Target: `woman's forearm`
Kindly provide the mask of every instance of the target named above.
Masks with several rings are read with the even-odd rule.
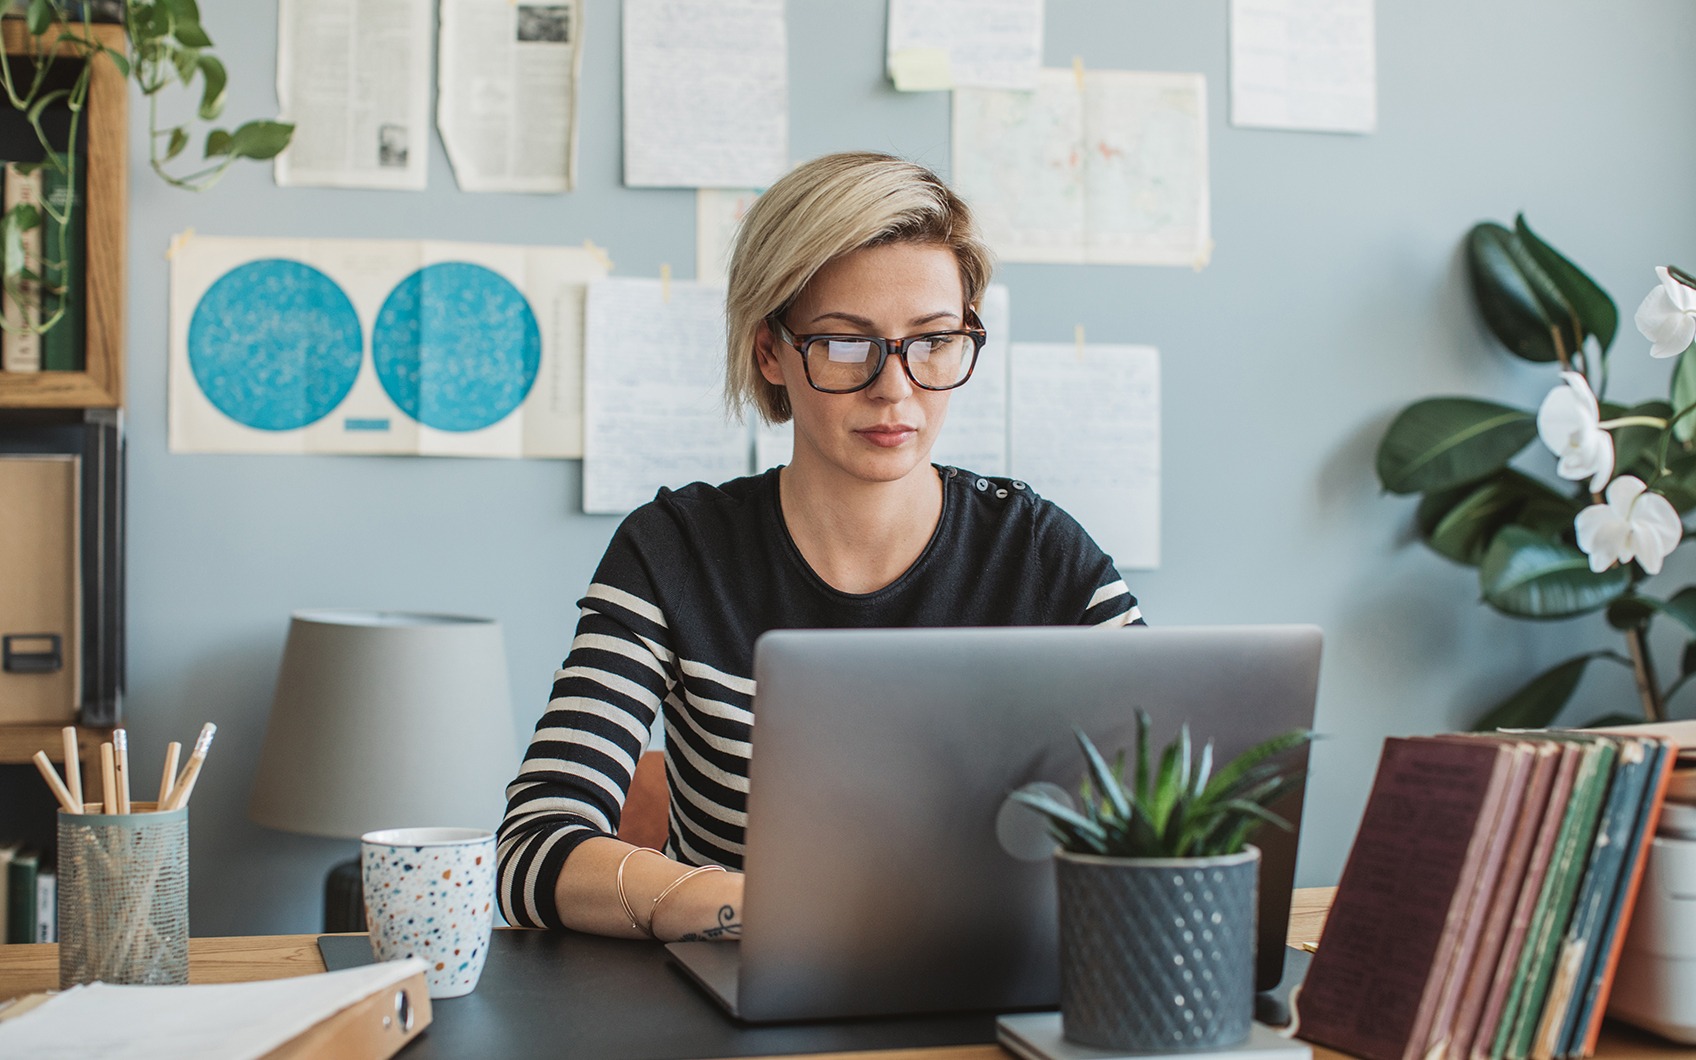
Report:
[[[555,898],[562,921],[573,930],[616,937],[645,938],[650,934],[667,942],[689,938],[732,939],[740,934],[742,876],[738,873],[710,871],[679,882],[692,867],[606,836],[584,841],[566,860],[555,888]],[[623,862],[623,902],[620,897],[618,869]]]

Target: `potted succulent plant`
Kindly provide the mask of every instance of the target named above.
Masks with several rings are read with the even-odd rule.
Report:
[[[1268,808],[1301,783],[1303,767],[1290,753],[1307,742],[1312,734],[1295,729],[1257,745],[1215,770],[1211,740],[1194,756],[1187,724],[1151,763],[1149,718],[1139,710],[1134,774],[1127,778],[1125,751],[1110,765],[1085,733],[1076,732],[1087,766],[1077,807],[1039,790],[1018,791],[1014,797],[1043,815],[1060,847],[1055,856],[1059,900],[1062,1028],[1065,1039],[1085,1046],[1131,1052],[1164,1052],[1209,1049],[1237,1044],[1249,1036],[1254,1000],[1254,946],[1260,853],[1246,841],[1260,825],[1291,826]]]

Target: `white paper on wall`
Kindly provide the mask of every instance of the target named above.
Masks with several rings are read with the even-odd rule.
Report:
[[[1044,0],[889,0],[887,58],[889,75],[899,91],[922,91],[963,87],[978,87],[1029,90],[1036,88],[1041,63]]]
[[[1231,121],[1235,126],[1359,133],[1374,132],[1376,122],[1375,0],[1232,0],[1230,13]]]
[[[282,117],[296,126],[290,145],[273,163],[278,185],[415,190],[426,188],[428,152],[429,50],[432,25],[429,0],[279,0],[277,88]]]
[[[761,188],[771,185],[788,166],[787,33],[783,0],[624,0],[623,15],[624,184],[633,187],[690,187]]]
[[[954,183],[963,196],[972,203],[990,243],[1002,260],[1022,262],[1183,265],[1201,267],[1211,254],[1205,78],[1200,74],[1103,71],[1043,70],[1038,91],[959,90],[955,93],[953,125]]]
[[[582,453],[582,302],[587,283],[606,274],[600,257],[589,250],[411,241],[248,239],[184,236],[175,241],[171,257],[169,363],[169,447],[176,452],[396,454],[568,458]]]
[[[758,420],[757,415],[754,427],[754,469],[757,473],[773,467],[790,463],[793,455],[794,429],[792,420],[781,424],[771,425]]]
[[[988,475],[1005,476],[1008,472],[1010,293],[1006,285],[991,285],[986,291],[979,315],[988,335],[970,380],[950,393],[946,421],[932,451],[931,462]]]
[[[574,187],[577,103],[583,26],[583,0],[440,0],[440,34],[437,123],[460,190],[476,192],[564,192]]]
[[[1120,568],[1152,569],[1159,566],[1161,472],[1159,355],[1154,347],[1127,345],[1016,344],[1012,347],[1011,464],[1013,474],[1073,515]]]
[[[702,188],[697,191],[696,240],[696,280],[703,283],[723,284],[727,282],[731,254],[739,225],[760,194],[759,190]]]
[[[725,340],[722,287],[697,283],[617,278],[597,282],[589,286],[585,319],[584,373],[585,395],[583,506],[587,513],[625,513],[651,500],[660,487],[677,488],[699,480],[714,484],[749,474],[749,427],[727,417],[722,388]]]

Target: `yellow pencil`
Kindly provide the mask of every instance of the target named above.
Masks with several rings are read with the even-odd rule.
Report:
[[[43,751],[36,751],[33,757],[33,761],[53,792],[57,800],[67,813],[78,814],[82,813],[80,804],[74,802],[70,793]]]
[[[177,770],[182,743],[173,741],[168,744],[156,805],[157,809],[164,810],[173,786],[173,781]]]
[[[74,812],[80,812],[83,804],[83,796],[79,750],[77,738],[77,729],[73,726],[65,726],[62,730],[65,766],[66,770],[65,781],[70,795],[77,808]]]
[[[116,814],[114,749],[112,743],[102,741],[101,748],[102,790],[103,796],[101,811],[105,814]]]
[[[160,809],[173,811],[186,805],[200,772],[216,730],[215,724],[208,722],[203,726],[189,757],[171,791],[166,805]]]

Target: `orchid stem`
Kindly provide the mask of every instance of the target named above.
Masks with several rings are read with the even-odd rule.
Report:
[[[1646,641],[1646,627],[1638,626],[1624,631],[1633,666],[1634,675],[1647,721],[1656,722],[1665,721],[1664,705],[1658,686],[1652,660]]]
[[[1651,427],[1664,430],[1668,425],[1668,420],[1649,416],[1625,416],[1614,419],[1599,422],[1597,426],[1602,429],[1610,429],[1620,427],[1636,426]]]

